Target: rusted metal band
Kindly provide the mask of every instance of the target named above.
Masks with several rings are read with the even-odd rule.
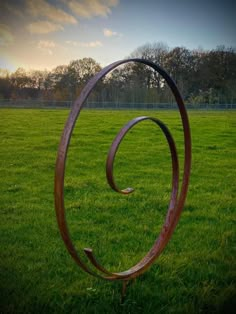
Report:
[[[116,62],[106,67],[94,76],[86,85],[78,98],[74,103],[62,135],[57,158],[55,176],[55,205],[58,224],[62,238],[69,252],[78,265],[85,271],[94,276],[109,280],[128,280],[136,277],[145,271],[154,261],[160,254],[169,240],[179,219],[186,197],[187,193],[191,164],[191,140],[189,123],[187,113],[181,96],[174,82],[166,72],[159,66],[149,61],[141,59],[129,59]],[[175,97],[180,112],[184,134],[184,143],[185,149],[184,166],[182,186],[178,197],[178,160],[174,142],[172,137],[166,126],[160,121],[155,118],[147,117],[140,117],[133,120],[124,127],[117,136],[111,148],[107,161],[107,175],[108,181],[113,189],[124,194],[131,193],[131,189],[120,190],[116,185],[114,180],[112,171],[114,158],[120,142],[129,129],[139,122],[146,119],[151,120],[160,126],[166,137],[170,148],[172,159],[172,191],[169,206],[164,225],[159,236],[151,249],[143,259],[137,264],[128,270],[123,272],[115,273],[110,272],[101,266],[93,254],[92,249],[83,249],[90,261],[101,274],[93,271],[84,263],[73,245],[66,222],[64,202],[64,182],[66,158],[72,132],[83,105],[97,82],[112,70],[118,66],[128,62],[138,62],[149,66],[162,75],[171,89]]]
[[[170,132],[163,122],[155,118],[146,116],[142,116],[133,119],[126,124],[120,131],[114,140],[110,148],[107,159],[106,166],[106,174],[108,182],[112,189],[122,194],[129,194],[135,191],[130,187],[123,189],[119,189],[116,184],[114,179],[113,172],[113,166],[115,157],[119,146],[121,142],[130,129],[134,127],[137,124],[145,120],[150,120],[156,123],[161,129],[165,135],[168,142],[172,158],[172,171],[173,175],[172,182],[173,189],[171,199],[176,200],[178,192],[179,173],[178,158],[175,144],[172,136]]]

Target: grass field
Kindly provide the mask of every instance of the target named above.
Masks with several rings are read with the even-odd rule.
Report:
[[[149,270],[128,287],[126,298],[123,304],[120,303],[121,283],[111,283],[93,278],[78,268],[67,252],[60,237],[55,216],[53,192],[55,162],[60,136],[68,115],[68,110],[47,110],[1,109],[0,114],[1,119],[0,130],[0,189],[1,235],[0,239],[1,257],[0,262],[1,272],[0,283],[1,313],[233,313],[236,307],[236,269],[235,265],[236,241],[235,237],[236,147],[236,112],[193,111],[189,113],[192,133],[193,151],[192,173],[187,201],[179,223],[170,242],[160,257]],[[158,117],[168,125],[176,141],[182,164],[183,158],[183,144],[181,122],[177,111],[144,112],[136,111],[85,111],[81,113],[72,138],[67,163],[65,190],[67,216],[72,238],[81,252],[84,247],[92,247],[103,265],[113,271],[124,270],[136,263],[149,249],[160,230],[164,219],[170,194],[171,164],[167,144],[160,130],[152,123],[147,121],[138,125],[127,135],[116,158],[115,175],[120,188],[133,187],[137,190],[127,197],[118,194],[111,190],[106,181],[105,172],[106,155],[114,137],[122,126],[133,117],[147,115]]]

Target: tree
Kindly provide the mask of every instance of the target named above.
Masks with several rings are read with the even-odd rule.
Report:
[[[100,66],[94,59],[90,58],[82,58],[84,59],[75,60],[71,61],[68,67],[67,72],[67,79],[68,85],[70,92],[71,98],[75,98],[78,94],[81,89],[91,77],[93,77],[97,72],[101,70]]]
[[[166,45],[160,42],[150,44],[146,44],[139,47],[129,56],[132,58],[141,58],[149,60],[163,67],[171,76],[176,82],[179,89],[187,102],[195,103],[199,102],[208,103],[236,103],[236,50],[230,47],[219,46],[215,49],[208,51],[200,49],[196,50],[190,50],[183,47],[176,47],[171,49]],[[32,70],[27,73],[23,68],[19,68],[12,74],[5,70],[0,70],[0,97],[7,98],[26,98],[37,99],[35,98],[62,100],[74,100],[91,77],[101,70],[100,66],[93,58],[82,58],[84,59],[74,60],[67,65],[60,65],[48,72],[46,71]],[[89,99],[95,101],[134,102],[168,102],[172,101],[173,97],[168,86],[160,75],[149,67],[142,64],[133,62],[134,63],[128,63],[116,69],[98,83],[91,94]]]
[[[0,67],[0,99],[6,99],[10,98],[12,90],[12,88],[10,80],[10,72],[5,69],[1,69]]]

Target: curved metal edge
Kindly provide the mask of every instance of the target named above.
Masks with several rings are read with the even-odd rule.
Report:
[[[167,216],[160,237],[164,237],[166,241],[162,241],[163,245],[160,245],[160,241],[158,239],[157,244],[160,248],[159,253],[160,253],[170,238],[178,221],[181,212],[185,201],[188,187],[191,164],[191,141],[190,128],[187,113],[181,96],[174,82],[164,69],[152,62],[142,59],[128,59],[115,62],[106,67],[94,76],[86,85],[77,99],[74,103],[63,132],[59,146],[56,164],[54,193],[55,197],[55,206],[58,225],[63,240],[68,251],[78,265],[87,272],[92,275],[109,280],[121,279],[114,274],[114,277],[105,277],[97,274],[92,271],[83,263],[70,238],[70,234],[66,223],[64,201],[64,184],[65,166],[68,148],[70,141],[71,135],[80,112],[84,103],[88,97],[96,83],[109,72],[120,65],[130,62],[138,62],[149,66],[163,76],[173,93],[177,102],[181,117],[184,133],[185,152],[184,167],[182,186],[177,206],[173,217]],[[146,268],[141,270],[137,270],[136,267],[129,269],[133,271],[132,275],[129,275],[129,278],[133,278],[142,273]],[[123,272],[122,276],[124,279],[127,272]],[[165,229],[169,229],[168,233]],[[142,260],[141,263],[146,261]]]
[[[96,268],[100,271],[109,276],[113,276],[115,275],[111,272],[110,272],[101,265],[95,257],[93,253],[93,250],[90,248],[84,248],[84,251],[90,261],[95,267]]]
[[[106,164],[106,174],[107,180],[111,188],[115,191],[122,194],[128,194],[133,193],[134,189],[130,187],[123,189],[119,189],[116,184],[114,179],[113,172],[113,168],[114,160],[120,144],[122,140],[127,133],[132,128],[138,123],[144,120],[148,120],[148,117],[144,116],[140,117],[135,118],[127,123],[120,131],[115,138],[110,148],[107,159]]]
[[[171,145],[175,146],[173,139],[170,132],[163,122],[155,118],[147,116],[142,116],[133,119],[126,124],[120,131],[115,138],[110,148],[107,159],[106,164],[106,174],[107,180],[111,188],[115,191],[122,194],[127,194],[131,193],[135,190],[134,189],[129,187],[125,189],[122,189],[118,188],[116,183],[115,182],[113,174],[113,168],[115,157],[121,142],[130,129],[140,122],[146,120],[150,120],[156,123],[162,130],[165,134],[167,138],[167,139],[170,143],[170,147]],[[175,151],[176,151],[176,147],[175,147]],[[175,152],[172,153],[175,154]],[[177,157],[177,152],[176,155]]]

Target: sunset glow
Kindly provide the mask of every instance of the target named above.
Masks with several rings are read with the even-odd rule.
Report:
[[[169,47],[182,46],[191,49],[212,49],[219,45],[236,47],[235,31],[236,27],[236,21],[235,17],[236,7],[235,1],[191,1],[183,0],[179,1],[167,0],[128,1],[122,0],[28,0],[8,1],[2,0],[0,6],[1,17],[0,28],[0,67],[14,71],[18,66],[27,69],[51,69],[61,64],[67,64],[72,60],[87,57],[92,57],[103,66],[113,61],[127,57],[139,46],[149,42],[165,42]]]

